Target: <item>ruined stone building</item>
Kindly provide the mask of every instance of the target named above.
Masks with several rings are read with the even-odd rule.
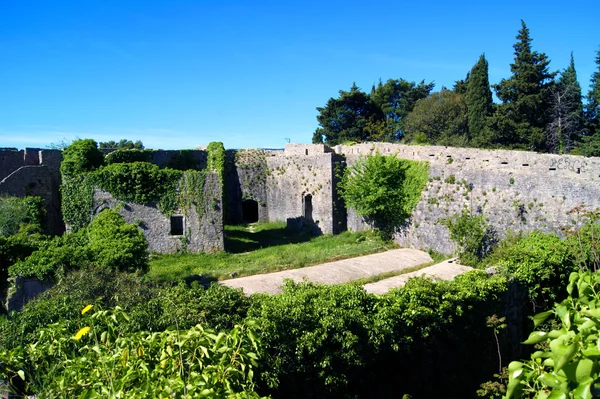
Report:
[[[309,225],[315,233],[334,234],[347,230],[361,230],[371,228],[340,200],[338,193],[339,175],[360,157],[374,152],[407,159],[429,162],[429,181],[409,222],[399,230],[395,238],[400,245],[419,248],[431,248],[449,254],[455,249],[447,230],[439,221],[464,210],[485,215],[500,234],[507,230],[524,231],[535,229],[556,231],[577,222],[569,211],[582,203],[591,208],[600,208],[600,159],[566,155],[540,154],[516,151],[467,149],[432,146],[412,146],[382,143],[347,146],[304,145],[290,144],[283,150],[227,150],[224,179],[209,171],[203,189],[202,216],[193,209],[178,209],[172,215],[164,216],[155,204],[139,204],[117,200],[109,193],[95,189],[91,217],[107,207],[117,208],[127,221],[137,224],[144,232],[152,251],[168,253],[177,251],[184,244],[190,252],[223,250],[223,224],[259,221],[286,221],[291,229]],[[38,195],[43,198],[47,209],[46,231],[57,235],[64,230],[60,206],[60,151],[33,149],[1,149],[0,154],[0,194],[17,196]],[[150,162],[162,167],[169,165],[180,151],[153,151]],[[192,150],[196,169],[206,169],[206,150]]]

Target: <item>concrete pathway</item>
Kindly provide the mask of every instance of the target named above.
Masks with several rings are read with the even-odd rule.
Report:
[[[367,292],[380,295],[386,293],[391,289],[403,286],[411,277],[424,276],[431,277],[435,279],[446,280],[450,280],[459,275],[467,272],[474,269],[473,268],[456,263],[456,258],[445,261],[432,266],[427,267],[420,270],[381,280],[377,282],[367,284],[363,287]]]
[[[425,252],[414,249],[396,249],[380,253],[331,262],[303,268],[225,280],[219,283],[234,288],[242,288],[246,296],[257,292],[275,294],[281,292],[281,286],[286,278],[299,282],[305,278],[312,282],[330,284],[338,284],[379,275],[384,273],[393,272],[432,262],[434,260]]]

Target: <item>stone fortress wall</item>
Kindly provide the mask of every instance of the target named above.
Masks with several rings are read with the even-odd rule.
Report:
[[[377,151],[384,155],[392,155],[405,159],[427,161],[430,166],[428,183],[409,223],[402,228],[396,239],[400,245],[419,248],[431,248],[444,253],[452,253],[455,247],[446,228],[437,222],[465,210],[485,215],[501,237],[507,230],[522,231],[540,230],[560,232],[561,228],[572,226],[577,218],[568,212],[583,204],[591,209],[600,208],[600,158],[589,158],[567,155],[539,154],[525,151],[487,150],[433,146],[409,146],[382,143],[335,147],[335,151],[345,155],[348,166],[359,157]],[[362,220],[349,212],[348,226],[352,231],[367,228]]]
[[[361,156],[376,152],[405,159],[426,161],[430,164],[429,181],[411,219],[396,236],[399,245],[418,248],[431,248],[444,253],[452,253],[455,248],[446,229],[438,221],[466,210],[485,215],[501,236],[506,230],[525,231],[536,229],[555,232],[574,223],[574,216],[568,211],[583,204],[591,208],[600,208],[600,159],[566,155],[555,155],[503,150],[485,150],[427,146],[412,146],[384,143],[369,143],[330,148],[324,145],[287,144],[284,150],[227,150],[227,162],[222,212],[210,216],[212,224],[198,226],[197,250],[222,242],[222,224],[217,219],[222,218],[228,223],[236,223],[253,218],[262,221],[287,221],[290,226],[312,225],[315,233],[337,233],[347,230],[361,230],[371,228],[338,198],[338,177],[345,167],[354,163]],[[60,215],[59,187],[60,178],[58,170],[61,156],[60,151],[27,149],[22,151],[0,149],[0,193],[12,195],[40,195],[49,200],[46,205],[57,207],[56,215]],[[160,166],[167,166],[178,159],[180,151],[157,151],[152,154],[152,162]],[[206,150],[194,150],[190,152],[196,161],[196,169],[206,168]],[[161,231],[167,228],[163,221],[146,225],[148,238],[152,231]],[[126,217],[130,222],[139,217],[134,211]],[[171,253],[173,245],[163,249],[158,244],[154,248]],[[62,226],[59,218],[53,226],[57,232]],[[220,190],[216,183],[209,185],[215,193]],[[137,209],[135,204],[128,204],[130,209]],[[202,235],[208,236],[203,244]]]
[[[61,205],[59,192],[60,182],[60,175],[59,168],[62,157],[61,151],[44,149],[30,148],[19,150],[12,148],[0,148],[0,195],[21,197],[29,195],[43,198],[46,213],[44,221],[44,229],[47,234],[60,234],[65,230],[62,221]]]

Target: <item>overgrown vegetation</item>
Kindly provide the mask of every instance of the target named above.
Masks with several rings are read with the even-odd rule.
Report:
[[[404,224],[411,215],[412,211],[419,201],[428,178],[428,163],[400,159],[393,156],[384,156],[379,153],[359,158],[356,163],[346,169],[340,186],[341,194],[348,206],[356,211],[357,215],[364,217],[387,236],[391,236],[395,228]]]
[[[489,254],[498,241],[496,233],[493,229],[487,222],[485,216],[477,214],[473,216],[468,210],[463,210],[462,214],[456,214],[449,218],[440,220],[449,230],[451,239],[458,244],[459,248],[458,254],[461,264],[472,266],[476,266],[483,258]]]
[[[575,252],[596,246],[591,232],[597,225],[582,224],[585,233],[574,232],[565,240],[539,233],[512,237],[481,263],[495,263],[501,273],[493,276],[478,270],[451,281],[436,283],[426,279],[413,279],[404,287],[380,296],[370,295],[354,284],[331,286],[288,282],[281,296],[255,295],[248,298],[238,291],[215,285],[206,289],[196,283],[171,285],[149,281],[139,273],[125,273],[106,267],[87,266],[66,275],[55,287],[27,305],[10,319],[0,319],[0,346],[5,350],[0,368],[12,378],[14,388],[26,390],[28,394],[49,392],[55,381],[69,381],[74,390],[86,388],[62,373],[69,369],[83,381],[90,377],[90,370],[73,351],[59,364],[50,352],[50,338],[38,338],[45,325],[61,320],[60,325],[44,330],[67,350],[79,349],[78,341],[61,341],[62,334],[72,338],[82,327],[93,326],[78,312],[89,303],[97,309],[110,309],[120,305],[127,313],[128,319],[120,319],[116,335],[122,338],[122,352],[111,345],[89,356],[110,365],[109,380],[120,381],[123,364],[110,363],[107,353],[119,361],[128,347],[125,365],[154,359],[131,352],[140,348],[152,352],[153,338],[174,339],[175,334],[161,331],[180,331],[180,338],[199,323],[205,328],[229,329],[250,319],[256,320],[257,335],[262,343],[261,360],[254,370],[255,392],[286,398],[393,397],[401,396],[462,398],[474,396],[479,384],[508,363],[515,343],[501,327],[490,328],[492,319],[513,329],[525,324],[528,311],[504,313],[514,297],[509,291],[520,285],[534,298],[561,301],[565,295],[558,293],[560,276],[573,265],[577,266]],[[258,225],[253,233],[238,227],[227,230],[238,246],[228,263],[251,256],[240,252],[272,241],[277,228]],[[313,241],[285,246],[275,245],[264,250],[292,247],[294,257],[308,252],[303,245],[312,245]],[[40,373],[23,386],[18,371],[29,377],[36,366]],[[148,384],[161,390],[164,374],[160,374]],[[506,384],[498,381],[489,384],[499,393]],[[583,251],[581,257],[593,263],[591,251]],[[142,334],[150,340],[140,345],[136,334]],[[131,378],[146,378],[144,372],[137,370]],[[196,257],[193,264],[200,265],[207,258]],[[30,345],[33,341],[45,351],[36,351]],[[179,377],[174,377],[173,388],[180,387]],[[93,328],[81,339],[92,339]],[[576,282],[577,290],[583,290],[583,282]],[[437,384],[431,384],[431,373],[436,376]],[[96,379],[100,385],[108,381],[103,377]],[[356,245],[356,235],[347,245]],[[569,244],[575,238],[580,247]],[[579,319],[571,315],[572,326]],[[174,355],[179,346],[171,345]],[[573,263],[558,261],[563,257]],[[82,348],[80,354],[89,354]]]
[[[61,189],[63,218],[73,233],[90,224],[93,201],[93,189],[97,187],[110,193],[117,200],[146,204],[156,204],[164,215],[169,216],[177,209],[185,212],[193,205],[201,218],[204,210],[203,189],[207,176],[205,171],[195,169],[198,165],[191,151],[182,151],[171,159],[167,168],[162,168],[149,162],[154,151],[139,149],[120,149],[110,153],[105,157],[98,149],[95,141],[87,139],[75,141],[65,149],[61,165],[62,181]],[[224,178],[224,151],[222,143],[210,143],[208,159],[209,170],[217,170],[221,184]]]
[[[0,196],[0,237],[8,237],[18,233],[23,226],[27,226],[28,229],[32,229],[36,231],[41,231],[43,218],[45,211],[43,204],[43,200],[39,197],[33,197],[29,196],[22,198],[4,196]]]
[[[258,364],[260,350],[255,322],[247,321],[227,332],[215,332],[198,325],[185,330],[177,329],[150,333],[142,331],[130,333],[123,331],[123,325],[129,322],[130,316],[119,307],[108,310],[95,309],[89,304],[81,312],[78,330],[72,330],[68,324],[61,320],[42,329],[35,344],[0,352],[1,365],[0,376],[9,381],[16,393],[34,392],[42,397],[55,398],[125,397],[130,398],[184,398],[203,397],[260,398],[254,390],[253,370]]]
[[[148,261],[147,242],[142,232],[133,225],[127,224],[121,216],[114,210],[105,210],[95,217],[89,227],[81,229],[76,233],[56,237],[41,243],[39,249],[35,250],[25,259],[19,260],[9,268],[9,275],[27,277],[34,276],[40,279],[52,279],[62,276],[69,271],[87,265],[101,265],[116,270],[134,271],[147,269]]]

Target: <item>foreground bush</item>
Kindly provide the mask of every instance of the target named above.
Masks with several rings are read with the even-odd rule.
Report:
[[[74,233],[56,237],[44,243],[26,259],[17,262],[8,269],[11,276],[36,277],[40,279],[52,279],[63,275],[70,270],[75,270],[87,265],[99,265],[122,271],[134,271],[139,270],[146,271],[148,267],[148,261],[147,242],[142,232],[137,227],[127,223],[115,210],[105,210],[95,217],[89,227]]]
[[[78,330],[72,330],[59,322],[42,329],[35,343],[0,352],[0,377],[8,381],[11,389],[19,394],[37,394],[45,398],[90,398],[94,397],[153,398],[193,398],[208,397],[231,398],[259,398],[254,391],[253,370],[258,363],[260,352],[255,323],[249,321],[235,327],[227,333],[208,330],[199,325],[186,330],[171,330],[152,333],[146,332],[124,333],[120,325],[128,323],[129,317],[120,307],[107,311],[101,310],[94,312],[90,304],[82,310]]]
[[[121,325],[123,331],[131,332],[146,331],[161,331],[174,328],[187,329],[200,323],[210,328],[221,330],[227,330],[244,321],[250,302],[240,291],[218,285],[214,285],[207,289],[195,283],[189,286],[182,283],[176,286],[155,284],[147,281],[141,273],[131,273],[117,272],[105,267],[85,267],[81,270],[72,272],[59,281],[55,286],[24,306],[20,312],[14,312],[9,319],[0,322],[0,348],[12,348],[34,342],[43,326],[60,321],[66,328],[75,329],[79,323],[78,310],[89,304],[102,308],[121,307],[129,314],[129,321]]]
[[[569,277],[567,287],[568,297],[548,311],[537,314],[533,318],[536,326],[540,325],[552,316],[554,323],[544,330],[533,331],[524,343],[531,345],[537,344],[537,349],[528,361],[514,361],[508,367],[509,382],[507,388],[507,398],[590,398],[600,396],[600,348],[597,343],[600,332],[600,273],[588,271],[573,272]]]
[[[493,332],[486,326],[486,317],[502,311],[504,294],[508,291],[507,281],[502,276],[488,277],[481,271],[458,277],[456,281],[435,283],[424,279],[413,279],[404,287],[379,297],[364,292],[361,287],[349,285],[324,286],[307,283],[296,284],[289,282],[281,295],[261,297],[253,303],[248,315],[256,320],[262,328],[261,338],[265,348],[265,360],[260,365],[260,387],[278,398],[327,398],[360,397],[396,398],[406,394],[421,398],[431,397],[464,398],[466,392],[475,392],[477,385],[492,373],[498,364],[497,353]],[[435,385],[431,381],[431,376],[435,376]]]

